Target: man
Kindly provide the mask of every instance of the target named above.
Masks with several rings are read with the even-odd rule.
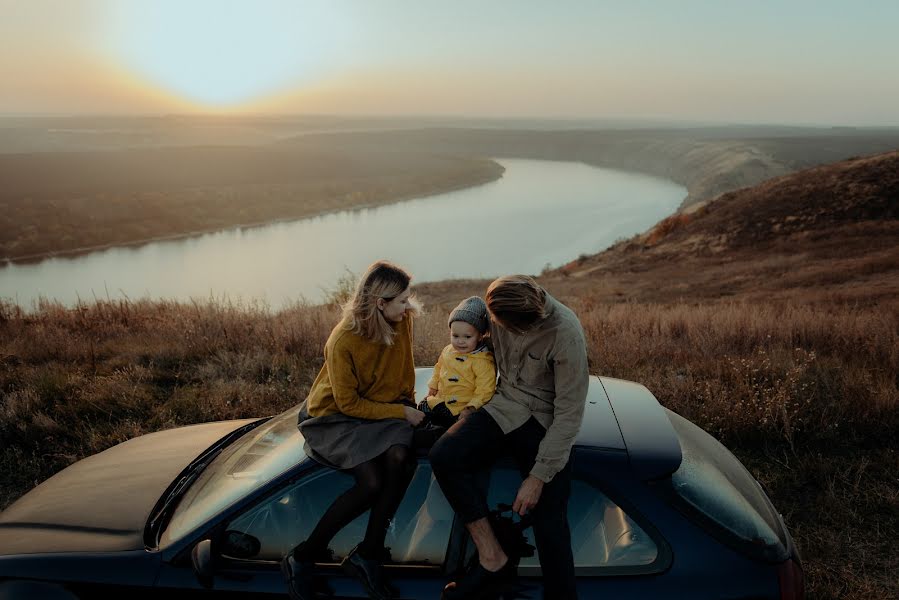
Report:
[[[485,591],[498,588],[514,579],[516,566],[501,547],[489,523],[485,491],[478,483],[478,471],[490,465],[500,454],[512,454],[524,479],[512,506],[522,516],[531,511],[544,584],[544,597],[559,600],[577,598],[567,513],[571,478],[570,451],[581,425],[588,386],[588,371],[585,336],[577,317],[528,276],[517,275],[498,278],[488,287],[486,302],[491,321],[491,333],[499,378],[495,395],[486,405],[452,426],[430,451],[433,471],[447,499],[464,522],[478,550],[479,565],[458,581],[448,584],[443,595],[448,600],[475,598]]]

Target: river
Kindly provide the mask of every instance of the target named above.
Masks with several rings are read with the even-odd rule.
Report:
[[[580,163],[498,158],[506,170],[502,178],[489,184],[378,207],[333,213],[305,219],[248,228],[237,228],[180,239],[106,249],[79,256],[49,258],[33,264],[10,264],[0,267],[0,296],[30,310],[41,297],[72,305],[81,300],[129,298],[208,299],[263,303],[275,310],[300,300],[319,301],[348,272],[359,273],[372,261],[384,257],[410,270],[416,282],[458,278],[484,278],[511,273],[537,274],[547,266],[557,267],[583,254],[596,253],[620,239],[646,230],[675,211],[687,192],[683,187],[669,181],[645,175],[589,166]]]

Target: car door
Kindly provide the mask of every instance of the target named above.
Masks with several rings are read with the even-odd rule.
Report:
[[[259,597],[285,597],[286,586],[279,569],[279,560],[297,544],[305,539],[334,499],[353,484],[352,476],[330,469],[320,468],[308,473],[298,481],[279,490],[234,517],[225,526],[215,552],[215,569],[210,590],[215,597],[251,593]],[[433,477],[429,463],[421,461],[388,532],[386,546],[390,548],[392,560],[384,567],[390,582],[399,592],[399,598],[437,599],[446,581],[447,570],[458,563],[462,547],[462,538],[452,510]],[[339,532],[330,545],[336,561],[317,565],[334,598],[368,598],[362,586],[339,569],[339,562],[363,538],[368,517],[367,511]],[[164,568],[160,581],[161,587],[201,589],[191,568]]]

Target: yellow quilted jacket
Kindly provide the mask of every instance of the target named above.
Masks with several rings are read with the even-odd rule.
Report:
[[[459,353],[449,344],[442,351],[434,370],[433,375],[428,384],[429,388],[438,390],[437,395],[427,397],[428,405],[432,408],[444,402],[453,415],[458,415],[465,407],[479,408],[491,399],[494,393],[496,384],[496,371],[493,353],[483,347],[466,354]]]

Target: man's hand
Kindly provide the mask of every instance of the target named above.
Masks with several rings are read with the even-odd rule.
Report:
[[[459,416],[459,420],[464,420],[469,416],[475,412],[475,409],[474,409],[470,407],[466,407],[460,412]]]
[[[538,502],[542,492],[544,482],[530,474],[522,483],[512,507],[513,511],[522,516],[535,507]]]

